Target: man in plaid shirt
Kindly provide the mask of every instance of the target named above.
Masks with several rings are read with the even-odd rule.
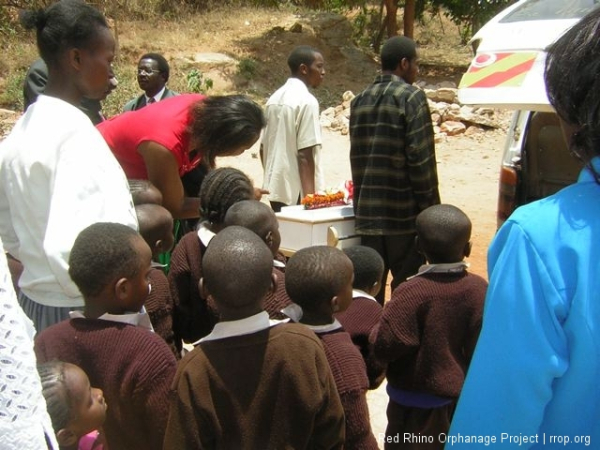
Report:
[[[412,85],[418,73],[418,58],[414,41],[404,36],[397,36],[387,40],[381,49],[381,62],[382,74],[376,77],[374,83],[353,99],[351,104],[350,127],[350,158],[354,188],[354,205],[356,233],[360,235],[362,244],[371,247],[380,253],[385,262],[384,281],[389,270],[393,273],[392,290],[409,276],[415,274],[424,260],[417,250],[415,242],[415,220],[417,215],[429,206],[440,203],[432,122],[426,96],[422,90]],[[377,299],[383,304],[385,290],[382,289]]]

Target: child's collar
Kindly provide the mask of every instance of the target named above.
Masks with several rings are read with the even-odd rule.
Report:
[[[137,313],[119,314],[120,315],[106,313],[97,318],[101,320],[129,324],[154,332],[149,316],[143,306],[141,311]],[[71,319],[80,318],[87,319],[87,318],[82,311],[70,311],[69,315]]]
[[[336,318],[331,323],[323,325],[311,325],[303,323],[301,324],[306,326],[314,332],[318,334],[333,331],[342,328],[341,324]],[[302,308],[298,304],[292,303],[286,307],[281,310],[281,312],[289,317],[294,322],[299,323],[303,315]]]
[[[210,242],[210,241],[216,234],[210,230],[208,226],[208,222],[205,221],[201,223],[200,224],[198,228],[197,233],[199,239],[204,246],[205,247],[207,247]]]
[[[465,272],[470,265],[464,261],[452,263],[434,264],[426,264],[419,267],[418,273],[412,276],[407,278],[407,280],[420,276],[427,273],[460,273]]]
[[[352,297],[353,299],[361,297],[362,298],[366,298],[377,302],[376,298],[369,294],[363,290],[357,289],[353,289],[352,293]]]
[[[194,346],[206,341],[216,340],[255,333],[279,324],[285,321],[270,320],[267,312],[262,311],[254,315],[238,320],[218,322],[214,327],[212,332],[208,335],[193,343]]]

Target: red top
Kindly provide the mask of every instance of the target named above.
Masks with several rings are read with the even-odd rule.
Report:
[[[203,100],[205,96],[198,94],[186,94],[171,97],[138,110],[123,113],[101,123],[97,127],[104,138],[129,179],[147,179],[148,177],[144,159],[138,151],[138,147],[142,142],[151,141],[156,142],[171,151],[177,160],[180,176],[188,172],[198,165],[202,156],[196,157],[193,162],[189,160],[189,151],[190,135],[188,128],[191,123],[190,109],[196,103]]]

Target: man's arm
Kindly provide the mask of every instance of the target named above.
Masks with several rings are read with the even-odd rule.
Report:
[[[312,146],[298,150],[298,168],[300,176],[302,192],[302,196],[315,193],[315,167],[314,152],[316,146]]]
[[[405,146],[408,163],[408,172],[411,186],[420,211],[432,205],[440,203],[435,152],[434,136],[430,112],[425,94],[421,90],[417,90],[408,99],[406,105],[406,114],[407,118]]]

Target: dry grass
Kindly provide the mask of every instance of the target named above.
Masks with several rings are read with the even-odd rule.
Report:
[[[314,13],[286,8],[275,9],[245,7],[241,8],[229,7],[167,20],[155,17],[148,20],[115,20],[113,26],[118,43],[118,54],[113,66],[120,83],[117,90],[105,101],[104,110],[107,115],[118,113],[126,101],[140,93],[134,75],[137,62],[142,53],[153,51],[161,53],[169,60],[171,67],[170,88],[180,92],[187,92],[187,76],[194,67],[214,81],[214,88],[209,93],[220,94],[237,92],[248,94],[261,103],[289,76],[286,64],[287,55],[294,46],[301,44],[313,45],[322,51],[326,59],[328,72],[324,84],[315,92],[323,108],[340,103],[341,94],[346,90],[359,91],[372,80],[377,68],[374,56],[367,51],[360,51],[351,45],[352,26],[350,22],[335,25],[341,35],[333,39],[316,29],[316,21],[323,17]],[[423,66],[421,76],[434,80],[459,78],[470,58],[469,49],[461,45],[456,27],[443,17],[425,17],[425,22],[416,26],[416,39],[420,47],[420,55]],[[25,34],[9,39],[5,56],[0,64],[0,106],[17,110],[22,106],[21,93],[22,80],[28,66],[37,56],[33,34]],[[209,53],[224,53],[238,61],[246,61],[241,67],[254,67],[252,73],[240,73],[237,63],[223,65],[194,63],[194,54]],[[302,23],[302,33],[291,33],[288,28],[296,22]]]

